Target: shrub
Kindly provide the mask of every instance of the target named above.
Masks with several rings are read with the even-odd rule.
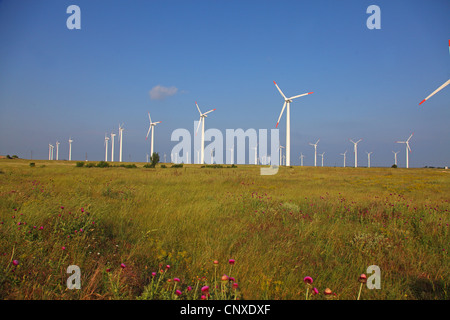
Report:
[[[28,165],[31,167],[35,167],[35,163],[33,162]]]
[[[395,163],[394,166],[393,164],[391,168],[397,168],[397,165]]]
[[[80,161],[79,161],[77,162],[76,163],[76,167],[83,167],[84,166],[84,162]]]
[[[105,168],[110,166],[108,162],[104,161],[99,161],[101,162],[97,163],[96,167]]]
[[[86,163],[85,167],[92,168],[90,167],[95,167],[95,164],[91,162],[87,163]]]
[[[170,167],[175,168],[182,168],[183,166],[182,162],[181,164],[174,164]]]
[[[155,168],[155,166],[153,164],[149,163],[146,164],[142,167],[147,168]]]
[[[155,167],[157,163],[158,163],[160,159],[159,154],[154,152],[151,157],[150,159],[151,161],[151,166],[152,164],[154,168]]]
[[[162,163],[161,168],[167,168],[167,166],[163,164]]]

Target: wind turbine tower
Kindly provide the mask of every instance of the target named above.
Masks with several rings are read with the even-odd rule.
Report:
[[[286,110],[286,165],[290,167],[290,103],[291,105],[293,99],[301,97],[307,95],[314,93],[312,92],[306,93],[294,96],[287,98],[281,90],[275,81],[273,81],[278,90],[284,99],[284,103],[279,117],[276,126],[277,128],[280,121],[282,115],[284,111],[285,107],[287,107]]]
[[[119,162],[122,162],[122,152],[123,148],[122,150],[123,144],[123,124],[121,125],[119,125]]]
[[[374,152],[366,152],[368,156],[368,168],[370,168],[370,162],[371,154]]]
[[[151,158],[153,156],[154,136],[154,132],[155,128],[154,128],[158,123],[162,123],[160,122],[162,121],[152,122],[150,115],[149,111],[148,113],[149,121],[150,122],[149,127],[146,138],[146,141],[151,130],[151,150],[150,154]]]
[[[114,140],[116,135],[115,133],[111,133],[111,162],[114,162],[114,144],[115,146]]]
[[[70,137],[68,141],[69,141],[69,161],[71,161],[72,147],[71,148],[72,144],[73,141]]]
[[[413,135],[415,133],[412,133],[409,138],[405,141],[396,141],[396,143],[405,143],[406,147],[406,168],[409,168],[409,152],[411,152],[411,149],[409,145],[409,141]]]
[[[316,168],[317,162],[317,145],[320,140],[319,138],[315,144],[309,143],[312,147],[313,145],[315,150],[314,155],[314,165]]]
[[[59,141],[56,141],[56,160],[59,160],[59,143],[60,145]]]
[[[400,152],[398,151],[396,152],[392,151],[394,154],[394,163],[397,167],[397,154]]]
[[[109,136],[108,138],[107,134],[105,134],[105,142],[104,140],[105,148],[105,160],[107,163],[108,159],[108,150]]]
[[[354,145],[355,162],[354,168],[355,167],[356,169],[357,165],[357,144],[361,141],[363,140],[361,139],[356,142],[354,142],[354,141],[350,139],[350,140]]]
[[[197,108],[199,112],[200,116],[199,122],[197,128],[196,133],[197,135],[197,133],[201,123],[202,127],[201,138],[201,159],[200,163],[203,164],[204,164],[204,136],[205,120],[207,116],[207,114],[211,112],[216,110],[217,109],[213,109],[208,111],[204,113],[201,112],[199,107],[198,106],[197,102],[195,102]]]
[[[345,152],[340,154],[341,155],[345,156],[344,157],[344,169],[346,166],[346,157],[347,149]]]

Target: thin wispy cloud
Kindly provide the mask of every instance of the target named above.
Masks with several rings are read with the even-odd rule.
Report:
[[[149,91],[150,98],[153,100],[162,100],[166,98],[174,95],[178,92],[178,88],[174,87],[175,86],[170,87],[166,87],[159,85],[158,85],[154,87]]]

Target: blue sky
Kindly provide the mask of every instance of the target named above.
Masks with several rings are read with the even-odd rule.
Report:
[[[342,166],[343,158],[340,154],[347,150],[347,165],[353,165],[352,145],[348,139],[364,139],[358,146],[358,166],[368,165],[366,151],[372,151],[371,166],[390,166],[393,162],[393,151],[400,151],[398,158],[399,166],[405,166],[405,145],[394,144],[395,140],[405,140],[414,132],[411,142],[410,167],[450,165],[450,87],[445,88],[419,107],[421,101],[450,77],[450,58],[448,44],[450,37],[450,2],[446,0],[422,1],[368,1],[358,0],[336,1],[250,1],[137,1],[39,1],[5,0],[0,2],[0,153],[29,158],[32,150],[34,159],[48,159],[48,144],[60,141],[60,159],[68,159],[68,138],[73,137],[72,159],[104,160],[104,135],[113,131],[117,134],[119,122],[125,124],[123,160],[145,162],[151,143],[146,139],[149,111],[154,121],[162,121],[155,130],[155,151],[168,156],[177,142],[171,142],[171,133],[178,128],[186,128],[193,134],[194,121],[198,120],[197,101],[202,111],[217,108],[206,120],[206,128],[229,129],[274,129],[284,101],[273,84],[274,79],[288,96],[314,91],[312,95],[296,99],[291,106],[291,162],[298,166],[300,151],[305,155],[304,165],[313,165],[314,149],[308,143],[320,139],[318,153],[325,152],[325,166]],[[66,8],[73,3],[81,8],[81,30],[68,30]],[[368,30],[366,8],[373,3],[381,8],[381,30]],[[152,99],[148,92],[157,85],[176,88],[176,93],[161,99]],[[279,126],[282,146],[285,142],[286,119],[284,114]]]

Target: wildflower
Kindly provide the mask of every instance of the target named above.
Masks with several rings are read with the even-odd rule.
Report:
[[[204,293],[208,293],[209,291],[209,286],[203,286],[201,289],[202,292]]]
[[[112,269],[108,268],[107,267],[106,272],[110,272],[111,270]]]
[[[170,265],[166,265],[166,269],[170,269]]]
[[[63,245],[61,249],[64,250],[67,248],[64,246]]]
[[[191,291],[192,289],[191,285],[190,287],[189,285],[187,288],[187,291]]]
[[[319,294],[319,292],[317,288],[315,286],[313,289],[313,294],[315,295]]]
[[[201,297],[201,300],[205,300],[206,298],[205,294],[204,296],[203,294]]]
[[[331,289],[327,288],[324,290],[324,294],[327,295],[331,295],[332,293]]]
[[[152,272],[152,277],[155,277],[156,276],[156,272]]]
[[[305,284],[309,285],[313,283],[313,279],[310,277],[308,276],[306,277],[302,280],[306,283]]]
[[[235,289],[239,288],[238,287],[238,284],[237,283],[233,283],[232,287]]]
[[[183,293],[179,290],[176,290],[175,293],[178,297],[179,296]]]
[[[122,262],[120,266],[122,269],[126,268],[126,265],[123,263]]]
[[[362,283],[366,283],[367,281],[367,276],[365,274],[361,274],[358,280],[358,281]]]
[[[235,260],[233,259],[229,259],[229,263],[230,265],[234,265],[235,264]]]
[[[13,260],[12,262],[14,266],[17,266],[19,263],[19,261],[17,260]]]
[[[180,280],[181,279],[177,278],[172,279],[176,282],[180,282]]]
[[[64,209],[64,206],[59,207],[62,209]]]
[[[43,230],[43,226],[40,226],[39,230]]]
[[[216,260],[214,260],[213,264],[214,262],[214,266],[216,266],[220,263]]]

